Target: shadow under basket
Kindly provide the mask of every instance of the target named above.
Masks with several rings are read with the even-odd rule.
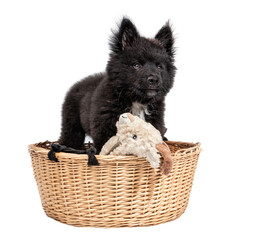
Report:
[[[183,214],[187,206],[199,155],[201,150],[200,143],[189,143],[166,141],[171,151],[174,159],[172,172],[167,176],[163,175],[159,170],[154,170],[146,159],[133,156],[113,156],[109,155],[103,156],[97,155],[100,166],[87,166],[88,156],[68,153],[56,153],[59,162],[53,162],[49,160],[47,155],[49,151],[50,142],[34,144],[29,146],[29,151],[32,159],[32,163],[34,174],[40,194],[42,205],[47,215],[56,220],[70,225],[82,227],[101,227],[105,228],[118,227],[150,226],[174,220]]]

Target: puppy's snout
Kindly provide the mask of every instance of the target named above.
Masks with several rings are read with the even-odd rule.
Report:
[[[149,86],[154,87],[158,87],[160,82],[159,83],[159,78],[156,76],[149,76],[147,79],[147,83],[148,81]]]

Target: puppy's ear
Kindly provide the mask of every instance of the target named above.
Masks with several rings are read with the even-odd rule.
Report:
[[[174,41],[173,32],[169,24],[169,20],[159,31],[156,35],[155,38],[155,39],[159,40],[159,41],[163,47],[164,47],[171,58],[175,57],[174,56]]]
[[[124,17],[119,27],[118,31],[114,32],[113,31],[113,35],[110,40],[110,46],[112,51],[116,53],[123,51],[126,47],[131,46],[132,46],[133,42],[139,37],[139,34],[135,26],[129,19],[125,18]]]

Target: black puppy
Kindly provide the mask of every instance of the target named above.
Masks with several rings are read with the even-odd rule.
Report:
[[[71,88],[67,94],[63,105],[62,114],[62,129],[59,143],[66,146],[77,149],[81,149],[84,142],[85,134],[91,135],[98,153],[109,138],[116,134],[116,122],[121,114],[125,112],[131,112],[135,115],[137,115],[149,122],[161,132],[163,137],[166,130],[164,122],[165,97],[173,85],[174,78],[176,69],[174,65],[174,40],[171,28],[168,23],[162,27],[153,39],[148,39],[140,36],[134,24],[128,18],[123,18],[118,30],[113,35],[110,42],[111,52],[109,61],[105,72],[88,77],[78,82]]]

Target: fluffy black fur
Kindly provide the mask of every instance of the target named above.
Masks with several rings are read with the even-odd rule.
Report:
[[[169,23],[165,24],[159,31],[153,39],[148,39],[140,36],[134,24],[127,18],[124,17],[118,29],[113,35],[110,42],[111,52],[109,61],[105,72],[88,77],[78,82],[71,88],[67,94],[63,105],[62,114],[62,128],[61,135],[59,140],[60,144],[77,149],[81,149],[84,142],[85,134],[90,135],[98,152],[109,138],[116,134],[116,122],[121,114],[130,111],[133,103],[136,102],[146,105],[151,115],[145,115],[145,120],[150,123],[160,131],[163,137],[166,130],[164,122],[165,97],[168,92],[172,88],[176,69],[174,65],[174,39]]]

